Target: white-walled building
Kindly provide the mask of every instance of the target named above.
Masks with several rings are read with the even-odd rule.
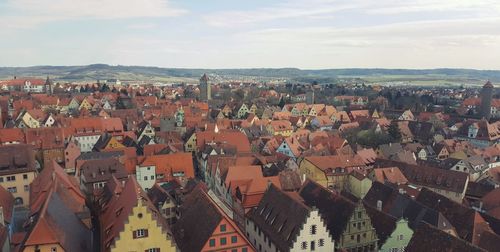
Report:
[[[247,214],[246,225],[246,235],[257,251],[263,252],[310,251],[334,251],[334,242],[326,227],[324,220],[320,215],[317,209],[308,207],[296,197],[294,197],[272,185],[271,185],[265,194],[258,207],[253,209]]]

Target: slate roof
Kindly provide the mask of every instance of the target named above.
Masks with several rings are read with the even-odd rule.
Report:
[[[367,205],[369,204],[364,204],[366,211],[367,215],[370,217],[372,226],[374,227],[378,238],[378,244],[379,248],[382,246],[394,231],[396,228],[396,222],[399,220],[395,217],[378,210],[374,207]]]
[[[320,215],[324,218],[326,225],[334,240],[338,240],[346,228],[351,216],[355,210],[356,204],[338,193],[330,191],[316,183],[308,179],[304,184],[298,194],[303,198],[306,205],[310,207],[316,207],[319,211]]]
[[[247,215],[247,217],[256,224],[280,251],[289,251],[303,227],[306,220],[309,215],[311,208],[307,206],[296,197],[292,197],[271,184],[258,206],[250,211]]]
[[[459,252],[464,251],[473,252],[486,251],[475,246],[470,243],[455,237],[445,232],[439,230],[429,225],[425,224],[417,228],[407,246],[405,251],[411,252],[415,251],[416,252],[426,251],[433,252],[443,251],[452,252]]]
[[[423,222],[430,224],[440,229],[449,229],[451,225],[447,219],[441,214],[439,212],[411,199],[409,196],[399,193],[397,189],[387,185],[375,181],[363,200],[365,204],[375,208],[377,207],[377,202],[380,201],[382,205],[382,211],[395,217],[396,218],[406,218],[409,222],[409,226],[414,229]]]
[[[51,191],[42,209],[35,216],[34,222],[30,225],[31,227],[23,244],[26,246],[47,244],[48,243],[58,243],[66,251],[84,252],[91,250],[91,241],[92,233],[68,207],[60,197],[59,194]]]
[[[181,215],[173,227],[173,234],[178,247],[181,251],[201,251],[201,250],[217,227],[220,222],[225,218],[229,219],[212,201],[203,187],[197,186],[185,199],[185,200],[180,208]]]
[[[450,191],[458,193],[462,193],[466,188],[468,180],[468,174],[462,172],[447,170],[426,166],[405,163],[392,160],[382,159],[377,159],[376,164],[380,167],[398,167],[408,180],[410,183],[422,186],[427,186],[433,188]]]
[[[474,221],[474,210],[453,201],[447,198],[428,189],[423,188],[419,194],[417,198],[418,202],[439,212],[443,214],[451,223],[455,228],[459,236],[463,239],[468,241],[472,241],[472,232]]]

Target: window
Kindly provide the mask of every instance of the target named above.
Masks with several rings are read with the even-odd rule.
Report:
[[[144,176],[144,181],[147,181],[148,179],[148,177],[146,176]]]
[[[55,247],[51,247],[51,252],[57,252],[57,248]]]
[[[26,180],[28,179],[28,175],[27,174],[23,174],[23,179]]]
[[[220,231],[223,232],[227,231],[226,230],[226,225],[224,224],[223,223],[220,227]]]
[[[27,192],[29,191],[29,185],[24,185],[24,191]]]
[[[211,247],[215,247],[215,239],[210,239],[209,242],[209,246]]]
[[[311,235],[315,235],[316,233],[317,226],[316,225],[312,225],[310,228],[310,233]]]
[[[361,219],[361,217],[362,213],[360,212],[358,212],[358,218]]]
[[[248,252],[248,250],[245,246],[243,249],[242,247],[242,252]]]
[[[226,245],[227,243],[227,239],[225,237],[221,237],[223,238],[220,238],[220,241],[221,245]]]
[[[12,193],[17,193],[17,187],[11,187],[7,188],[8,191]]]
[[[303,250],[307,249],[307,242],[302,242],[301,245],[301,249],[303,249]]]
[[[354,240],[354,235],[351,235],[351,240]]]
[[[152,176],[151,174],[151,180],[154,180],[155,179],[153,174]]]
[[[2,177],[0,177],[0,183],[4,182],[4,178]]]
[[[231,243],[237,243],[237,236],[231,236]]]
[[[310,250],[313,251],[315,250],[315,241],[311,241],[310,244]]]
[[[141,238],[148,237],[148,230],[146,229],[140,229],[133,231],[133,238],[136,239]]]
[[[401,234],[402,235],[398,235],[398,240],[403,240],[403,235]]]
[[[15,181],[15,179],[16,181],[15,176],[7,176],[7,181]]]
[[[324,245],[324,239],[320,239],[319,238],[318,247],[323,247]]]
[[[160,252],[160,248],[148,248],[150,249],[146,249],[145,252]]]

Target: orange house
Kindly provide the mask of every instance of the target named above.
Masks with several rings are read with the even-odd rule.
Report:
[[[180,210],[180,218],[173,227],[173,232],[178,248],[182,251],[227,251],[250,252],[255,250],[242,232],[226,213],[213,199],[208,193],[204,184],[199,184],[187,197]]]

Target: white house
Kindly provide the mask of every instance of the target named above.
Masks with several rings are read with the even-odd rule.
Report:
[[[156,181],[156,167],[153,165],[148,165],[144,166],[138,165],[136,167],[136,179],[140,186],[145,190],[151,188],[152,188]]]
[[[324,220],[320,215],[317,209],[309,207],[296,198],[282,191],[273,185],[271,185],[266,192],[258,207],[251,210],[247,215],[245,228],[248,239],[258,251],[266,251],[270,252],[279,251],[319,251],[321,252],[334,251],[334,242],[327,228]]]

